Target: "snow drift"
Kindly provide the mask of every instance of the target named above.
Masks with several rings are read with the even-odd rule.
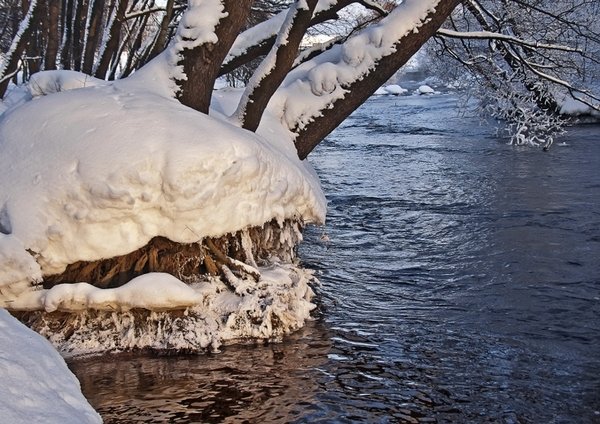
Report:
[[[3,422],[15,424],[22,423],[48,423],[67,424],[102,423],[101,418],[93,409],[81,393],[79,383],[76,378],[69,370],[64,361],[47,340],[30,330],[13,318],[5,311],[0,309],[0,373],[2,377],[2,385],[0,385],[0,414]]]
[[[284,229],[284,222],[324,222],[325,200],[314,172],[298,158],[292,141],[274,119],[267,118],[257,134],[240,129],[219,112],[236,103],[240,93],[228,89],[216,96],[212,116],[201,114],[180,104],[173,96],[167,61],[163,55],[129,78],[111,83],[94,80],[77,73],[41,73],[27,91],[15,92],[5,104],[6,110],[0,117],[0,180],[4,183],[0,189],[0,306],[18,310],[75,311],[83,309],[110,310],[148,309],[153,310],[200,308],[209,315],[224,302],[203,295],[204,285],[198,292],[176,279],[154,274],[112,291],[97,290],[81,281],[71,281],[79,284],[42,290],[40,284],[44,277],[63,272],[68,265],[80,261],[93,261],[126,254],[142,247],[157,235],[179,243],[195,243],[207,237],[216,237],[275,221]],[[287,277],[281,276],[300,297],[289,300],[290,304],[310,300],[309,278],[294,277],[298,272],[284,267]],[[229,310],[219,315],[211,343],[216,344],[229,337],[215,334],[228,327]],[[284,327],[292,329],[300,326],[311,308],[304,305]],[[271,312],[273,302],[267,299],[258,307],[259,315],[265,319]],[[282,233],[278,235],[290,250],[299,237]],[[236,337],[252,336],[256,329],[236,332]],[[279,282],[260,278],[259,284],[278,286]],[[241,303],[250,290],[233,294]],[[270,333],[263,331],[261,335],[267,339]]]

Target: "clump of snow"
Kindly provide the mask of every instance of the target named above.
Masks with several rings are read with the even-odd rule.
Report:
[[[403,88],[400,86],[396,84],[390,84],[392,85],[387,85],[379,88],[372,94],[377,96],[384,95],[392,95],[397,96],[405,94],[409,91],[408,90]]]
[[[420,95],[429,95],[436,94],[436,92],[434,89],[427,85],[421,85],[416,89],[414,93]]]
[[[408,92],[408,90],[401,87],[401,86],[394,84],[390,85],[384,86],[384,90],[389,94],[394,95],[402,95]]]
[[[27,86],[32,97],[37,97],[54,93],[76,89],[106,84],[104,81],[76,71],[66,70],[51,71],[39,72],[32,75]]]
[[[67,367],[64,361],[47,340],[26,327],[8,314],[5,310],[0,309],[0,373],[2,380],[0,387],[0,416],[2,422],[14,424],[44,423],[71,424],[102,423],[101,419],[81,394],[79,382]]]
[[[311,271],[303,270],[290,263],[275,263],[267,267],[259,267],[261,277],[259,281],[239,281],[244,287],[243,293],[235,293],[227,289],[223,282],[216,278],[191,284],[188,288],[198,303],[177,313],[134,309],[117,313],[105,310],[89,310],[71,315],[66,321],[64,315],[55,317],[51,314],[33,313],[30,325],[53,343],[62,354],[67,356],[136,349],[146,349],[193,352],[217,349],[221,345],[240,341],[262,339],[273,340],[281,337],[303,326],[315,306],[311,301],[313,294],[309,284],[314,278]]]
[[[325,215],[325,200],[314,172],[298,159],[293,144],[272,121],[273,127],[263,128],[260,136],[241,129],[228,122],[193,111],[172,98],[164,82],[168,79],[167,61],[160,55],[154,62],[125,80],[50,94],[8,109],[0,117],[0,181],[6,182],[0,189],[0,304],[14,299],[21,291],[39,281],[41,276],[62,272],[68,264],[123,255],[142,247],[154,236],[164,236],[175,242],[191,243],[208,236],[215,237],[273,220],[301,219],[307,222],[323,222]],[[221,95],[239,96],[239,92],[231,91]]]
[[[185,49],[191,50],[192,49],[206,43],[216,43],[218,40],[215,29],[221,19],[227,16],[223,3],[219,0],[189,0],[187,8],[182,17],[173,41],[167,50],[168,58],[170,65],[171,77],[176,80],[183,80],[187,79],[182,66],[178,65],[181,59],[180,53]]]
[[[36,310],[43,309],[47,312],[53,312],[57,310],[74,312],[89,309],[119,311],[141,308],[152,310],[167,310],[180,309],[200,303],[203,298],[189,286],[173,276],[165,273],[149,273],[137,277],[121,287],[110,289],[100,289],[87,283],[59,284],[47,290],[39,290],[28,292],[6,305],[13,310]]]

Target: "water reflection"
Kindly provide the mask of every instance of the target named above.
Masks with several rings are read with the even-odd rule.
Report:
[[[319,382],[323,375],[322,367],[332,348],[326,329],[313,322],[302,331],[290,337],[285,343],[262,346],[231,346],[214,355],[193,356],[159,357],[139,354],[125,354],[74,360],[68,364],[79,377],[85,395],[103,417],[106,423],[139,422],[150,423],[177,422],[181,423],[214,422],[289,422],[296,417],[304,416],[315,402],[316,395],[323,390]]]

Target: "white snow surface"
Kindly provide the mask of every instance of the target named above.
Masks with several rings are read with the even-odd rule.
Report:
[[[168,60],[162,55],[127,79],[40,96],[8,108],[0,117],[0,232],[0,306],[27,290],[44,275],[62,272],[67,265],[79,261],[91,261],[126,254],[144,246],[154,236],[164,236],[176,242],[195,242],[207,236],[215,237],[270,221],[300,218],[307,222],[324,222],[326,203],[317,178],[308,165],[298,159],[292,142],[275,120],[267,117],[259,136],[219,119],[220,114],[210,117],[186,107],[171,97]],[[36,84],[52,85],[58,78],[75,79],[59,72],[52,78],[37,77]],[[227,96],[239,96],[239,91],[224,91],[216,105],[235,103]],[[36,87],[41,93],[49,93],[49,87]]]
[[[0,387],[0,419],[3,423],[20,424],[40,423],[73,424],[102,423],[101,418],[93,409],[81,393],[79,382],[67,367],[64,361],[48,341],[16,320],[4,310],[0,308],[0,373],[2,380]]]

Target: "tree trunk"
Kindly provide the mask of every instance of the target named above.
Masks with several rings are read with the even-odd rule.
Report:
[[[123,24],[128,3],[127,0],[116,0],[117,4],[115,6],[114,14],[114,19],[110,22],[109,35],[108,39],[100,57],[98,66],[94,73],[94,76],[101,79],[105,79],[106,77],[112,60],[120,60],[116,55],[119,45],[121,29]]]
[[[4,58],[3,65],[0,71],[0,98],[4,96],[10,80],[18,71],[22,53],[26,50],[33,30],[32,25],[40,19],[39,13],[41,9],[36,1],[32,1],[18,31],[13,40],[10,50]]]
[[[296,131],[298,135],[295,143],[300,159],[305,159],[310,152],[329,134],[355,110],[364,102],[420,49],[427,40],[433,36],[461,0],[442,0],[437,5],[434,12],[430,12],[427,18],[417,31],[411,31],[396,43],[396,52],[380,59],[373,70],[363,78],[343,87],[347,92],[344,98],[336,101],[330,107],[323,110],[320,116],[316,116],[312,121]]]
[[[48,13],[48,27],[46,52],[44,60],[44,70],[53,70],[57,68],[56,64],[57,54],[58,53],[60,33],[59,26],[60,2],[53,0],[46,0]]]
[[[186,79],[176,81],[180,89],[178,97],[181,103],[201,112],[208,114],[214,82],[218,76],[221,65],[237,35],[247,19],[253,0],[222,0],[227,16],[221,19],[215,29],[215,33],[218,38],[218,43],[204,43],[195,48],[189,49],[184,48],[180,53],[181,59],[178,64],[182,66]]]
[[[63,23],[61,57],[61,63],[63,69],[71,69],[72,37],[73,4],[73,0],[63,0]]]
[[[85,30],[88,5],[88,0],[79,0],[76,4],[73,19],[73,41],[72,45],[73,51],[72,57],[73,63],[73,69],[77,71],[81,69],[83,41]]]
[[[105,6],[105,0],[91,0],[89,5],[92,9],[91,17],[90,21],[86,23],[87,36],[85,42],[82,66],[81,71],[89,75],[92,75],[96,50],[99,43],[100,29]]]
[[[161,21],[160,28],[147,60],[148,62],[155,57],[164,50],[167,44],[168,37],[169,31],[169,25],[172,21],[174,10],[174,0],[168,0],[165,7],[165,14]]]

